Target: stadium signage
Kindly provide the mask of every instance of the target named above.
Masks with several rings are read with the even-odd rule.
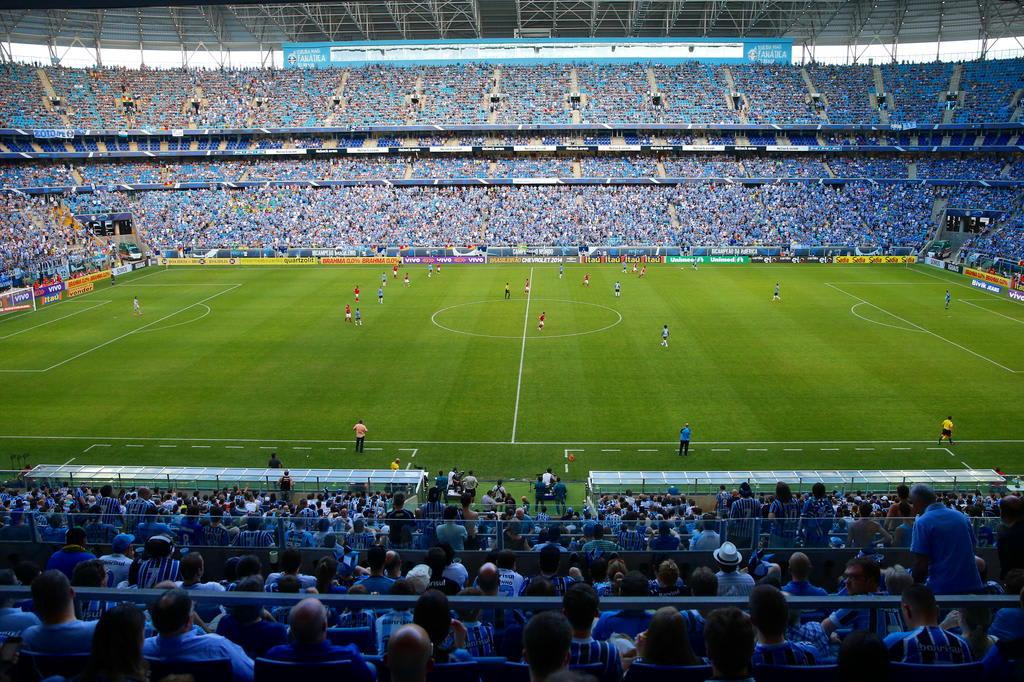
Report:
[[[578,262],[579,257],[563,256],[492,256],[488,258],[488,262],[492,264],[501,264],[514,263],[518,264],[525,263],[533,264],[556,263],[571,263]]]
[[[930,266],[940,269],[945,269],[945,263],[941,259],[937,259],[932,257],[924,257],[924,263]]]
[[[312,256],[317,257],[353,257],[358,256],[358,249],[326,249],[322,248],[320,249],[312,249]]]
[[[132,272],[134,268],[132,264],[128,264],[112,268],[111,272],[113,276],[120,276]]]
[[[487,262],[486,256],[411,256],[402,258],[402,262],[406,264],[464,264],[471,263],[478,264]]]
[[[66,282],[66,287],[69,289],[76,287],[80,285],[110,278],[110,270],[104,270],[71,279]]]
[[[231,259],[238,261],[238,264],[249,265],[315,265],[319,262],[317,258],[309,257],[295,257],[269,258],[257,257],[253,258]]]
[[[0,296],[0,311],[5,312],[11,312],[20,310],[31,309],[33,293],[29,290],[15,292],[8,297]]]
[[[1011,284],[1010,279],[997,275],[983,271],[971,268],[964,268],[963,272],[966,276],[985,281],[1006,288],[1010,288]]]
[[[39,305],[45,305],[51,303],[59,302],[62,297],[62,292],[58,292],[50,295],[42,296],[39,300]]]
[[[402,260],[400,257],[328,257],[320,259],[320,263],[326,265],[392,265],[401,264]]]
[[[747,256],[734,255],[724,256],[710,255],[712,256],[666,256],[666,262],[671,263],[695,263],[730,264],[747,264],[751,262],[751,258]]]
[[[665,262],[665,257],[659,256],[584,256],[582,255],[578,258],[580,263],[658,263]]]
[[[1002,288],[994,284],[991,284],[985,281],[974,278],[971,283],[973,287],[979,288],[996,294],[1002,293]]]
[[[915,256],[836,256],[833,262],[839,264],[907,264],[916,263],[917,257]]]
[[[758,256],[750,256],[750,262],[769,264],[778,263],[801,264],[813,263],[820,264],[827,264],[833,262],[833,257],[827,256],[812,256],[808,257],[802,256]]]
[[[96,285],[90,281],[72,288],[67,288],[67,297],[71,298],[94,291]]]
[[[751,256],[759,254],[759,249],[756,247],[723,247],[721,248],[711,248],[709,251],[712,256],[728,255],[747,255]]]
[[[963,268],[959,265],[947,262],[945,265],[945,270],[950,271],[957,273],[962,273]]]
[[[41,298],[45,299],[61,292],[65,290],[66,286],[64,282],[59,282],[51,284],[34,287],[34,294],[36,298]]]
[[[1011,299],[1024,302],[1024,292],[1018,291],[1010,288],[1007,292],[1008,295]]]
[[[32,131],[33,137],[40,139],[51,139],[55,138],[60,139],[73,139],[75,136],[75,131],[72,129],[35,129]]]

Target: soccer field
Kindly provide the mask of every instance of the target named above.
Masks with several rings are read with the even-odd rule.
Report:
[[[396,456],[412,467],[473,469],[482,479],[531,477],[549,466],[579,481],[592,469],[653,470],[679,469],[982,468],[1024,469],[1024,306],[970,287],[966,280],[925,266],[795,265],[650,266],[643,280],[615,265],[572,265],[560,280],[557,265],[448,266],[428,280],[426,266],[407,266],[411,287],[389,276],[383,305],[376,302],[382,267],[181,267],[145,270],[83,296],[0,321],[0,467],[13,455],[28,452],[30,462],[261,466],[274,448],[289,467],[385,467]],[[686,461],[676,457],[677,432],[685,420],[694,427],[694,450]],[[952,448],[936,445],[940,420],[953,414],[960,442]],[[363,327],[344,323],[343,309],[360,285]],[[366,455],[353,454],[351,427],[360,418],[369,426]],[[664,323],[672,330],[668,349],[659,344]],[[132,296],[139,296],[144,315],[132,316]],[[771,301],[775,281],[781,282],[782,302]],[[954,293],[951,310],[942,308],[946,288]],[[622,281],[622,298],[612,296],[615,280]],[[585,271],[592,275],[589,289],[580,285]],[[536,327],[540,313],[547,313],[543,332]],[[503,300],[507,281],[513,298]]]

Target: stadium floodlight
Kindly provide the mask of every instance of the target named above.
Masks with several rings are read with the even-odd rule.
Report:
[[[35,310],[36,306],[34,294],[32,288],[22,288],[20,289],[14,289],[0,293],[0,315],[29,310]]]

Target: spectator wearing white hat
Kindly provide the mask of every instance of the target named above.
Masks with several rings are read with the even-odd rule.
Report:
[[[749,574],[738,570],[743,558],[742,554],[732,542],[726,542],[713,552],[713,557],[720,567],[719,571],[716,575],[718,582],[718,596],[748,596],[755,586],[755,581]]]

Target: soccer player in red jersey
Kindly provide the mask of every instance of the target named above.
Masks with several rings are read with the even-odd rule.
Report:
[[[543,331],[545,325],[546,313],[547,312],[542,312],[539,318],[538,330]]]

